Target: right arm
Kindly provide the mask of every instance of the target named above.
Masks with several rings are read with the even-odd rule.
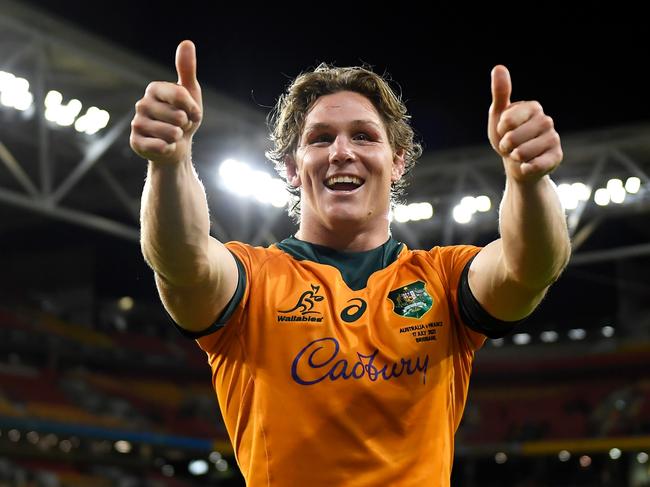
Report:
[[[132,123],[131,146],[137,154],[149,160],[146,183],[143,190],[141,206],[141,248],[145,260],[154,271],[157,288],[164,306],[179,326],[190,331],[202,331],[215,321],[233,295],[237,286],[238,272],[234,258],[224,245],[209,235],[210,222],[205,191],[191,163],[191,143],[202,116],[201,92],[196,76],[196,58],[193,44],[185,40],[177,49],[176,62],[179,84],[159,82],[150,84],[144,96],[136,105],[136,114]]]

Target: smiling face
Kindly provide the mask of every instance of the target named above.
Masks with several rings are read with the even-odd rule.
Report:
[[[391,183],[398,180],[403,173],[404,163],[403,151],[393,151],[382,119],[369,99],[357,92],[343,91],[319,97],[307,115],[294,158],[287,161],[288,180],[292,185],[301,189],[301,235],[336,231],[344,233],[352,229],[362,232],[388,233],[388,219]]]

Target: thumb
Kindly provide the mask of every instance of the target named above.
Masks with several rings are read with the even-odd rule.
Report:
[[[500,137],[496,130],[501,114],[507,109],[510,104],[510,99],[512,88],[511,80],[509,72],[505,66],[501,65],[496,65],[491,72],[491,81],[492,103],[489,110],[488,133],[489,138],[493,146],[498,147],[498,141]]]
[[[186,88],[192,97],[201,108],[202,106],[202,98],[201,89],[197,79],[196,72],[197,65],[195,45],[191,41],[185,40],[179,44],[176,53],[175,61],[178,78],[178,84]]]

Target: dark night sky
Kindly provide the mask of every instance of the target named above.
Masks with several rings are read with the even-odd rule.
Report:
[[[522,12],[494,13],[478,23],[434,6],[426,11],[401,3],[399,12],[381,9],[378,2],[344,5],[305,2],[301,7],[261,7],[246,3],[242,8],[189,0],[168,4],[117,0],[106,4],[75,0],[31,0],[27,1],[172,70],[176,43],[187,37],[197,44],[199,80],[205,85],[228,94],[266,113],[292,76],[323,61],[344,65],[369,63],[379,72],[387,71],[401,87],[416,129],[430,150],[485,142],[485,118],[490,101],[489,72],[497,62],[509,66],[513,81],[513,99],[538,99],[556,122],[560,134],[650,119],[650,97],[646,91],[650,84],[641,32],[632,25],[633,12],[621,19],[609,12],[565,9],[546,19]]]

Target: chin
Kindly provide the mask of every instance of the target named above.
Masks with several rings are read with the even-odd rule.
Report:
[[[377,215],[377,209],[362,209],[358,208],[333,208],[328,211],[326,215],[326,218],[328,222],[334,225],[341,223],[353,223],[360,224],[369,221],[372,217]]]

